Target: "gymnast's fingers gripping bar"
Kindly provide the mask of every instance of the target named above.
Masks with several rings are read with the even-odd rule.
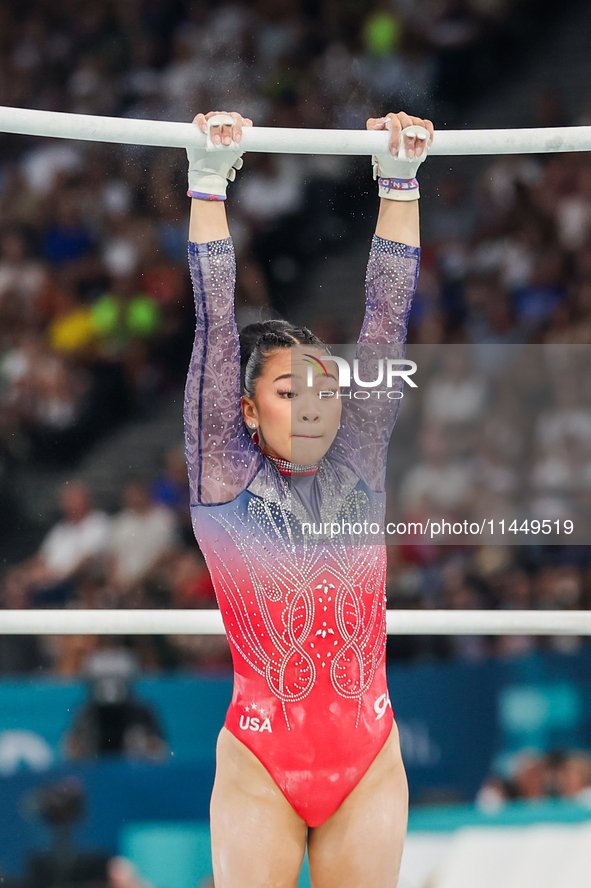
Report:
[[[224,635],[221,613],[216,610],[159,610],[57,609],[53,610],[0,610],[0,634],[9,635],[191,635]],[[591,611],[542,611],[428,610],[389,610],[387,614],[387,632],[392,635],[591,635]]]
[[[81,140],[164,147],[206,147],[206,136],[195,125],[188,123],[105,117],[7,107],[0,106],[0,132]],[[431,155],[485,155],[590,151],[591,147],[591,126],[500,130],[437,131],[430,151]],[[241,146],[246,151],[269,153],[350,155],[370,155],[382,153],[388,150],[389,133],[385,131],[296,129],[264,127],[244,127]]]

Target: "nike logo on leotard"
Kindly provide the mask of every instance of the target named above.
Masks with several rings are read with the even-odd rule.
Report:
[[[374,710],[376,713],[376,720],[381,719],[384,715],[386,711],[388,706],[391,706],[391,702],[389,698],[388,694],[384,693],[378,697],[374,704]]]

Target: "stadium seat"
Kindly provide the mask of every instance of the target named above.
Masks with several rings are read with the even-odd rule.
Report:
[[[200,822],[186,823],[143,823],[131,824],[123,829],[120,840],[120,853],[134,864],[141,876],[158,888],[205,888],[211,877],[212,871],[209,824]],[[298,884],[298,888],[310,888],[308,861],[306,856]]]
[[[134,864],[141,876],[158,888],[197,888],[206,884],[212,873],[209,826],[207,823],[194,822],[186,823],[140,823],[128,825],[122,832],[120,842],[120,853]]]
[[[527,827],[501,828],[468,828],[459,830],[452,838],[448,857],[434,882],[434,888],[527,888],[591,888],[591,825],[545,824]]]

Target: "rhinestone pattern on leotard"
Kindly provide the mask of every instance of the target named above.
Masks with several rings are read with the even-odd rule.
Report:
[[[385,470],[387,447],[400,402],[394,399],[343,400],[340,431],[314,473],[283,474],[273,460],[264,455],[249,434],[241,414],[239,341],[233,310],[235,263],[231,240],[188,246],[196,306],[196,334],[186,387],[185,430],[194,531],[211,573],[234,660],[234,691],[225,726],[258,756],[296,809],[310,826],[323,822],[358,781],[389,734],[392,719],[385,674],[386,551],[381,533],[367,544],[340,532],[322,531],[311,536],[304,529],[310,523],[376,521],[382,528],[385,514]],[[376,358],[402,355],[409,311],[418,272],[419,250],[374,237],[366,277],[366,311],[357,350],[362,379],[374,379]],[[261,719],[251,713],[265,713],[263,731]]]
[[[223,559],[217,562],[216,576],[226,608],[226,628],[231,643],[252,669],[264,678],[273,694],[285,704],[303,700],[313,690],[318,669],[327,669],[332,687],[338,695],[359,702],[370,687],[385,650],[385,555],[383,546],[352,546],[338,537],[321,541],[311,540],[301,531],[301,524],[283,501],[267,497],[256,497],[249,500],[246,512],[237,521],[235,516],[218,515],[215,519],[227,532],[239,552],[249,580],[245,595],[236,584],[230,565]],[[363,491],[350,490],[335,518],[352,524],[368,518],[370,511],[368,495]],[[257,632],[251,618],[253,607],[264,628],[264,633]],[[317,594],[326,584],[332,593]],[[289,728],[289,719],[284,705],[283,710]]]

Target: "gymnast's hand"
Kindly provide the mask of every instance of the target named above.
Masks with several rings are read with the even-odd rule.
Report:
[[[430,134],[428,140],[420,139],[412,135],[405,136],[405,148],[406,156],[410,159],[421,157],[425,149],[425,140],[428,148],[432,145],[434,129],[433,124],[430,120],[410,116],[404,112],[388,113],[385,117],[368,119],[366,125],[367,130],[381,130],[390,129],[391,133],[390,144],[390,153],[396,157],[399,151],[402,130],[414,125],[424,127]]]
[[[197,114],[193,121],[205,134],[209,134],[209,139],[204,147],[188,146],[187,151],[189,165],[188,180],[188,196],[205,201],[225,201],[228,182],[234,181],[237,170],[241,170],[243,163],[242,156],[244,152],[240,146],[243,126],[252,126],[252,121],[237,112],[210,112],[206,114]]]
[[[242,135],[242,130],[244,126],[253,126],[252,120],[244,117],[239,112],[210,112],[206,114],[200,113],[196,115],[192,122],[200,127],[201,131],[207,134],[207,121],[216,115],[221,114],[227,114],[233,118],[233,124],[215,125],[211,127],[210,137],[213,143],[219,145],[230,145],[233,140],[237,144],[241,141]]]

